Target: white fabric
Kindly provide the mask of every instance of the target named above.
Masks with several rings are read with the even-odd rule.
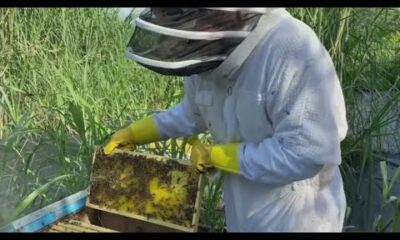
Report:
[[[126,56],[130,59],[134,60],[137,62],[155,67],[159,67],[172,69],[176,69],[196,64],[204,62],[210,62],[218,60],[225,60],[227,56],[220,55],[209,57],[203,57],[196,59],[187,60],[174,62],[162,61],[152,59],[144,57],[134,54],[132,48],[128,47],[126,51]]]
[[[163,35],[171,36],[181,38],[196,40],[216,40],[226,38],[245,38],[250,32],[244,31],[227,31],[207,32],[193,31],[181,30],[165,27],[148,22],[136,17],[135,21],[135,25],[138,27]]]
[[[211,9],[225,11],[235,11],[248,12],[265,13],[267,12],[268,8],[208,8],[206,9]]]
[[[260,42],[234,77],[225,78],[218,74],[207,73],[190,77],[185,80],[185,98],[180,104],[166,111],[154,115],[158,128],[164,138],[194,135],[209,130],[216,143],[242,142],[239,155],[240,163],[240,175],[224,174],[224,196],[227,230],[231,232],[244,231],[296,231],[342,231],[346,203],[342,180],[338,166],[341,162],[340,142],[346,137],[347,125],[344,100],[340,84],[330,57],[315,34],[308,26],[292,17],[284,10],[283,17],[276,16],[275,26]]]

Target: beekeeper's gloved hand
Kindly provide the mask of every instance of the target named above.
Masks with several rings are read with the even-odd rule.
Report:
[[[147,117],[135,122],[134,122],[128,126],[116,132],[112,135],[110,140],[104,148],[104,153],[107,155],[112,153],[115,148],[128,148],[132,150],[135,149],[136,145],[146,144],[148,143],[157,141],[161,139],[160,134],[158,130],[155,122],[152,117]]]
[[[192,149],[190,159],[194,167],[201,173],[214,167],[221,170],[232,173],[237,174],[239,173],[239,159],[238,154],[240,143],[235,143],[221,144],[211,145],[203,144],[198,141],[192,144]]]

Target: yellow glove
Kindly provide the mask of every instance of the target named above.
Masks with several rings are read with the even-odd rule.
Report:
[[[127,148],[134,149],[136,145],[146,144],[152,142],[158,141],[161,137],[154,120],[152,117],[147,117],[135,122],[124,128],[116,132],[112,135],[110,140],[104,148],[104,153],[107,155],[113,152],[115,148]]]
[[[234,143],[211,145],[202,144],[198,141],[193,144],[191,155],[190,159],[193,165],[199,172],[203,172],[207,170],[214,167],[219,169],[225,171],[236,174],[240,173],[239,172],[239,159],[238,154],[240,143]]]

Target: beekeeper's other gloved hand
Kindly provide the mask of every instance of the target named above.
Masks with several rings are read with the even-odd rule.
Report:
[[[132,124],[114,133],[111,138],[107,144],[104,148],[104,153],[107,155],[112,153],[116,148],[131,149],[131,150],[135,149],[136,145],[146,144],[152,142],[158,141],[161,138],[155,122],[152,117],[147,117],[132,123]]]
[[[215,168],[228,172],[236,174],[240,173],[239,172],[239,159],[238,154],[240,143],[236,143],[220,144],[213,145],[203,144],[198,141],[195,141],[192,146],[191,154],[190,159],[193,165],[198,171],[202,173],[210,169]]]

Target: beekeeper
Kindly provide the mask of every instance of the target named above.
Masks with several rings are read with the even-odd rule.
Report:
[[[342,231],[346,205],[342,179],[338,166],[341,162],[340,142],[345,138],[347,127],[344,98],[334,65],[328,53],[312,29],[289,14],[285,9],[253,8],[149,8],[144,10],[135,21],[136,28],[128,46],[127,55],[140,64],[158,73],[166,75],[185,76],[185,93],[182,102],[165,111],[142,119],[115,133],[105,147],[104,152],[108,155],[116,148],[128,145],[137,145],[166,139],[199,134],[208,130],[216,144],[208,145],[198,143],[193,146],[191,160],[200,172],[218,168],[224,177],[223,195],[228,232],[301,231]]]

